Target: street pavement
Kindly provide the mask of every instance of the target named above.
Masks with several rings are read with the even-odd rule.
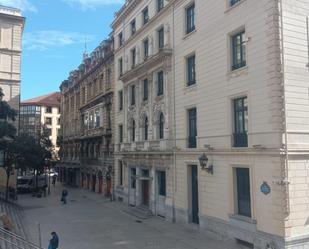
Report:
[[[18,202],[24,209],[25,221],[25,227],[32,241],[39,244],[38,222],[40,224],[42,247],[47,249],[51,231],[55,231],[59,234],[60,242],[59,249],[203,249],[234,249],[239,248],[227,243],[218,241],[195,229],[167,222],[158,217],[153,217],[145,220],[141,220],[125,211],[130,208],[124,204],[116,202],[112,202],[108,199],[104,199],[101,195],[85,190],[67,188],[69,192],[67,205],[65,205],[60,202],[62,187],[59,182],[56,187],[51,186],[51,194],[46,197],[38,198],[27,195],[20,195]]]

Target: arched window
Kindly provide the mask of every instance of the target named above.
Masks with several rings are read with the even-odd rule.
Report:
[[[136,130],[135,122],[136,121],[132,120],[132,135],[131,133],[132,137],[131,136],[133,143],[135,140],[135,128]]]
[[[159,139],[163,139],[164,137],[164,117],[163,113],[161,113],[159,119]]]
[[[146,116],[144,123],[144,138],[146,142],[148,139],[148,119]]]

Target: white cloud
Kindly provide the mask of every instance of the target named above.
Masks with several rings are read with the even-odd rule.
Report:
[[[37,12],[37,10],[35,6],[28,0],[0,0],[0,5],[4,5],[5,6],[17,8],[23,10],[21,11],[26,11]]]
[[[77,3],[83,10],[90,9],[94,9],[94,8],[99,6],[108,5],[122,4],[126,1],[124,0],[61,0],[64,2],[72,6],[76,6]]]
[[[23,44],[26,50],[35,50],[42,51],[55,47],[61,47],[79,43],[84,43],[86,38],[87,38],[87,42],[91,41],[95,38],[94,37],[93,35],[88,35],[75,32],[68,32],[54,30],[50,30],[46,31],[40,31],[25,33],[24,35]]]

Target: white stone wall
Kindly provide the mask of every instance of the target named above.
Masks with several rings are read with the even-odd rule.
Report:
[[[289,188],[289,209],[290,213],[285,224],[286,230],[286,236],[293,238],[300,236],[305,236],[308,240],[309,225],[308,221],[309,211],[309,164],[308,159],[309,137],[309,63],[309,23],[308,19],[309,15],[309,2],[300,0],[291,1],[282,0],[282,10],[283,16],[282,20],[284,55],[284,78],[288,142],[289,161],[287,166],[288,170]]]
[[[196,17],[196,31],[189,35],[185,35],[185,9],[192,1],[178,1],[175,10],[175,55],[176,139],[178,148],[176,166],[177,170],[176,209],[188,211],[189,200],[188,185],[188,165],[199,165],[198,157],[204,152],[209,156],[209,163],[214,164],[214,176],[199,170],[199,217],[213,217],[231,224],[230,215],[236,214],[233,175],[233,167],[246,167],[250,168],[252,220],[256,220],[256,229],[263,232],[283,236],[284,232],[283,224],[284,210],[282,203],[284,197],[282,187],[273,182],[282,177],[282,170],[283,165],[279,155],[279,150],[282,145],[282,107],[280,85],[280,79],[276,71],[280,61],[280,55],[275,53],[279,48],[279,42],[274,42],[275,35],[280,31],[275,32],[276,25],[274,15],[276,6],[274,2],[269,0],[255,1],[251,0],[243,1],[232,8],[227,8],[227,1],[195,1]],[[248,128],[248,148],[233,148],[232,142],[233,136],[233,98],[247,96],[248,102],[249,123]],[[246,33],[246,56],[247,66],[235,71],[230,71],[230,36],[233,32],[244,28]],[[197,107],[197,149],[186,149],[188,132],[187,110],[193,107]],[[196,85],[186,87],[186,57],[192,53],[196,54]],[[260,192],[260,187],[264,181],[270,185],[272,192],[266,196]],[[211,145],[212,151],[205,150],[205,145]],[[257,145],[264,147],[264,150],[253,149]],[[183,219],[181,214],[178,219]]]
[[[1,7],[0,14],[0,87],[2,88],[5,95],[4,98],[14,109],[19,110],[20,94],[20,76],[21,52],[22,36],[24,21],[19,11],[15,9]],[[7,14],[11,15],[9,19],[6,15]]]

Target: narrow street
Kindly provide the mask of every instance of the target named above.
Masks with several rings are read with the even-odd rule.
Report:
[[[143,249],[147,248],[160,249],[222,249],[227,248],[231,249],[231,245],[224,244],[206,236],[198,231],[166,222],[159,218],[154,217],[140,222],[138,218],[125,212],[129,208],[120,203],[111,202],[94,193],[88,191],[75,189],[69,189],[68,204],[63,206],[60,201],[60,193],[62,188],[58,182],[58,186],[51,188],[51,195],[44,198],[35,198],[28,195],[20,195],[18,202],[25,210],[25,227],[34,242],[38,244],[38,222],[40,222],[42,238],[42,247],[47,248],[49,238],[51,231],[56,231],[60,238],[60,249],[116,249],[120,248],[133,249]]]

